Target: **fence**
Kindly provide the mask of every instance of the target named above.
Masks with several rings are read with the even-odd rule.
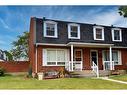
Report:
[[[4,68],[6,72],[28,72],[29,66],[29,61],[0,61],[0,67]]]

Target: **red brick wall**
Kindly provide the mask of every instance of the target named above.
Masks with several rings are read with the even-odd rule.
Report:
[[[34,27],[35,21],[36,19],[35,18],[31,18],[30,24],[30,28],[29,41],[29,56],[30,64],[32,67],[33,72],[35,72],[35,55],[36,51],[35,51],[34,38],[35,40],[34,35],[34,29],[35,25]]]
[[[127,49],[121,49],[121,55],[122,65],[117,65],[116,64],[115,69],[120,70],[126,69],[127,71]]]
[[[90,59],[90,49],[88,48],[83,48],[83,69],[86,70],[90,70],[91,69],[91,65],[90,62],[91,64]]]
[[[28,72],[29,66],[29,61],[7,61],[3,62],[4,61],[0,62],[0,67],[4,68],[6,72]]]
[[[104,49],[100,48],[79,48],[83,50],[83,70],[90,70],[91,68],[91,64],[90,60],[91,62],[90,54],[90,50],[97,50],[98,52],[98,59],[99,69],[102,70],[103,70],[103,65],[102,54],[102,50],[106,50],[106,47],[105,49],[103,48]],[[51,70],[59,70],[64,67],[54,66],[43,66],[43,53],[42,55],[43,51],[42,52],[43,48],[71,48],[69,47],[63,47],[53,46],[55,47],[51,46],[53,47],[49,46],[38,46],[37,49],[38,54],[37,57],[38,67],[37,65],[38,69],[38,72],[43,72]],[[118,49],[122,51],[121,52],[122,58],[121,56],[122,60],[122,65],[119,65],[115,66],[115,69],[120,69],[118,70],[127,69],[127,50],[125,49]]]

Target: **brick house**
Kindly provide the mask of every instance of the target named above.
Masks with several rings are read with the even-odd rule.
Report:
[[[101,25],[91,24],[82,23],[65,21],[55,20],[43,18],[38,18],[32,17],[30,23],[30,30],[29,51],[29,57],[31,65],[32,65],[33,73],[45,72],[51,70],[59,70],[62,68],[64,68],[69,71],[78,71],[91,70],[95,70],[96,72],[102,70],[104,71],[109,70],[123,70],[127,69],[127,28],[122,27],[106,26]]]

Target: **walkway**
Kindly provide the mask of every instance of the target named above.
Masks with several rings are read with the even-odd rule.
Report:
[[[101,79],[111,81],[124,84],[127,84],[127,82],[117,80],[111,79],[110,79],[107,77],[100,77]]]

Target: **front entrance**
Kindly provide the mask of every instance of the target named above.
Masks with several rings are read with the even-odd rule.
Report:
[[[74,55],[73,68],[74,71],[81,71],[82,69],[82,49],[74,49]]]
[[[91,57],[91,63],[95,62],[94,63],[98,66],[98,51],[96,50],[91,50],[91,55],[90,53]]]
[[[74,61],[82,61],[82,49],[74,49]]]

